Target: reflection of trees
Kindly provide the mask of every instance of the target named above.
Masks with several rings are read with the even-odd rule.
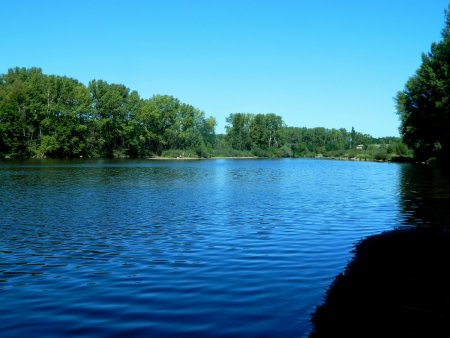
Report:
[[[426,166],[412,165],[402,165],[400,176],[400,203],[404,217],[404,223],[408,225],[442,227],[446,227],[450,228],[450,175],[440,169]]]

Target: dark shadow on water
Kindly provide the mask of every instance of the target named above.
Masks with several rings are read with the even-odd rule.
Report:
[[[346,271],[338,276],[328,291],[325,303],[318,307],[313,317],[314,330],[309,337],[450,337],[450,276],[449,272],[450,242],[450,233],[417,228],[394,231],[371,237],[363,241],[357,246],[355,259],[348,265]]]
[[[437,169],[422,166],[404,165],[401,170],[400,183],[400,198],[403,220],[398,229],[365,239],[356,246],[354,259],[348,265],[344,273],[338,275],[327,292],[324,303],[318,307],[312,316],[313,330],[309,337],[450,337],[450,180],[447,174]]]
[[[445,228],[450,226],[450,175],[446,170],[428,166],[418,165],[406,164],[401,166],[399,187],[400,195],[400,203],[402,210],[404,221],[404,225],[411,226],[441,228]]]

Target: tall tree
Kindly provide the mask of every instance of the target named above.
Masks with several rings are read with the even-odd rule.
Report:
[[[215,146],[216,140],[215,127],[217,124],[216,120],[214,117],[210,116],[204,120],[203,124],[201,127],[201,132],[205,145],[211,148]]]
[[[91,102],[87,88],[76,80],[65,77],[53,76],[47,76],[45,88],[46,102],[45,108],[42,114],[43,118],[40,122],[40,144],[37,150],[38,155],[42,156],[61,157],[70,157],[87,156],[89,151],[87,143],[88,133],[87,125],[91,106]]]
[[[415,75],[408,80],[403,91],[399,92],[396,97],[397,111],[401,119],[401,125],[400,130],[405,143],[414,150],[415,157],[419,160],[424,161],[432,157],[436,158],[442,162],[450,163],[450,4],[446,12],[446,24],[442,33],[442,41],[432,44],[430,52],[422,55],[422,63]]]
[[[177,146],[177,135],[180,128],[180,122],[178,119],[178,114],[181,104],[179,100],[171,96],[165,95],[155,95],[144,102],[143,110],[141,111],[140,118],[143,124],[145,132],[145,136],[148,146],[153,149],[157,154],[161,154],[162,150],[170,149]]]
[[[89,88],[93,105],[93,110],[95,117],[98,121],[99,133],[99,143],[102,149],[103,156],[114,156],[114,151],[123,152],[127,146],[126,137],[126,127],[129,120],[128,104],[129,89],[123,85],[119,84],[109,84],[102,80],[92,80],[89,84]]]
[[[243,150],[250,150],[251,146],[250,127],[252,121],[254,117],[254,114],[240,113],[235,113],[229,115],[226,119],[227,124],[226,128],[227,136],[228,141],[234,149]]]
[[[41,68],[19,68],[17,67],[9,70],[7,74],[1,76],[0,84],[2,88],[0,102],[0,121],[3,125],[3,120],[9,125],[2,139],[8,139],[10,143],[4,147],[9,149],[10,154],[16,157],[28,157],[33,155],[39,143],[40,138],[42,134],[40,123],[44,116],[46,103],[45,96],[45,86],[46,78],[43,74]]]
[[[283,122],[281,117],[271,113],[272,114],[258,114],[254,116],[251,120],[249,128],[250,138],[252,142],[255,146],[260,148],[265,149],[273,147],[278,147],[280,142],[281,134],[281,130],[283,126]]]

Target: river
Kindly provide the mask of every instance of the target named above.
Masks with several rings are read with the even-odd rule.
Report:
[[[354,243],[370,235],[404,226],[444,225],[449,223],[450,182],[444,174],[433,168],[403,164],[297,159],[247,159],[237,160],[220,159],[192,161],[121,160],[0,162],[0,330],[2,337],[35,336],[55,337],[68,336],[148,337],[187,336],[306,337],[311,329],[310,314],[323,299],[327,287],[351,259]]]

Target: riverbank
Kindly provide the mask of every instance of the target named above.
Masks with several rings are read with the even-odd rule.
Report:
[[[153,156],[146,159],[155,160],[206,160],[229,159],[271,159],[294,158],[312,159],[329,160],[347,161],[366,162],[379,162],[402,163],[415,163],[412,159],[406,158],[401,158],[399,159],[395,158],[388,160],[380,160],[363,158],[333,157],[319,156],[315,156],[307,157],[309,156],[299,157],[275,157],[253,156],[213,156],[209,157],[187,156]]]
[[[202,157],[185,157],[181,156],[175,157],[168,157],[154,156],[156,157],[151,157],[147,159],[154,160],[209,160],[228,159],[257,159],[260,158],[255,156],[251,156],[235,157],[237,156],[229,157],[208,157],[210,158]]]
[[[450,275],[449,271],[450,243],[450,232],[441,230],[416,228],[388,232],[365,239],[356,246],[354,259],[350,262],[343,274],[338,275],[328,291],[324,303],[318,307],[312,316],[313,328],[310,338],[327,337],[450,337]]]

